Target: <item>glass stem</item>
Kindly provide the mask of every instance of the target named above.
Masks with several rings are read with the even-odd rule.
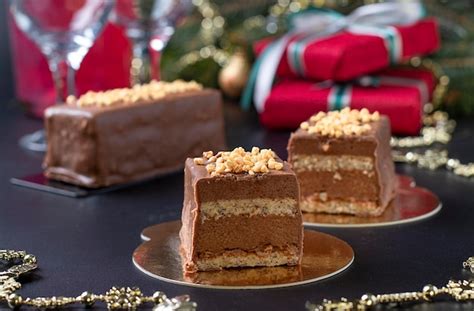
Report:
[[[133,44],[132,51],[133,55],[130,72],[131,85],[146,83],[150,81],[150,57],[148,47],[148,40],[145,38],[141,38],[139,39],[132,39]]]
[[[75,75],[76,71],[69,63],[61,61],[58,57],[51,57],[48,61],[49,68],[52,74],[53,80],[55,86],[56,94],[56,104],[63,103],[65,102],[68,95],[76,95],[75,82]]]
[[[51,72],[56,92],[56,100],[55,104],[57,104],[65,102],[65,89],[66,81],[67,69],[61,62],[58,58],[53,56],[53,57],[49,58],[48,61],[49,68]]]
[[[72,95],[77,96],[76,83],[75,79],[76,77],[76,71],[68,62],[67,69],[67,88],[68,94],[66,95]]]

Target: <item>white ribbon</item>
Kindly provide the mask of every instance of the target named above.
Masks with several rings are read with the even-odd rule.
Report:
[[[259,113],[263,111],[265,101],[271,90],[278,65],[287,46],[289,53],[293,50],[303,48],[306,43],[332,35],[343,30],[360,33],[365,32],[370,28],[373,35],[381,34],[377,27],[408,24],[416,22],[424,15],[424,8],[418,0],[410,0],[406,1],[400,0],[366,5],[358,8],[348,15],[344,16],[332,11],[322,10],[310,10],[295,14],[290,21],[290,31],[268,46],[257,61],[252,70],[246,90],[242,99],[242,105],[248,107],[252,98],[253,91],[253,98],[256,108]],[[298,41],[288,46],[289,41],[295,36],[301,36]],[[292,60],[290,63],[299,60]]]

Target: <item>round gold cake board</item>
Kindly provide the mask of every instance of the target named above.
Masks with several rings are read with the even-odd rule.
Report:
[[[304,254],[301,266],[287,267],[288,266],[275,267],[248,268],[236,269],[229,269],[211,272],[199,272],[191,276],[184,276],[179,251],[180,242],[179,233],[181,221],[173,221],[152,226],[145,229],[142,233],[142,238],[145,242],[138,247],[133,254],[133,262],[138,269],[150,276],[166,282],[195,287],[226,289],[258,289],[295,286],[325,279],[333,276],[347,269],[352,263],[354,259],[353,249],[345,242],[331,235],[310,230],[304,230]]]
[[[428,218],[434,215],[440,211],[443,206],[437,196],[427,189],[416,186],[413,177],[398,175],[398,187],[396,196],[381,216],[375,217],[363,217],[348,215],[342,215],[319,213],[303,213],[303,217],[304,225],[310,227],[366,227],[387,226],[408,223]]]

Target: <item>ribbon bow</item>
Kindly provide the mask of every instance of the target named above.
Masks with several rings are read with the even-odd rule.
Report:
[[[325,38],[341,31],[349,31],[353,33],[375,35],[383,38],[392,63],[397,63],[401,57],[401,41],[393,25],[402,25],[414,23],[423,17],[425,13],[423,6],[418,0],[410,0],[406,1],[400,0],[365,5],[358,8],[349,15],[345,16],[331,10],[311,8],[301,12],[290,15],[290,31],[266,47],[253,66],[247,85],[242,97],[242,108],[248,109],[252,101],[252,97],[258,112],[262,112],[264,108],[264,103],[271,90],[276,71],[284,52],[288,47],[288,60],[292,70],[300,75],[304,75],[304,65],[301,59],[304,51],[308,43]],[[292,38],[296,39],[288,45]]]

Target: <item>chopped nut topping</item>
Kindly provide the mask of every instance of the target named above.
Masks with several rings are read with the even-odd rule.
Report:
[[[213,156],[213,151],[206,151],[208,152],[203,152],[203,157],[207,159],[208,159]]]
[[[66,104],[71,105],[76,105],[81,107],[86,106],[94,106],[101,107],[122,104],[130,105],[142,101],[152,101],[160,99],[170,94],[180,93],[203,89],[202,85],[194,81],[187,82],[182,80],[177,80],[172,82],[156,81],[154,80],[149,83],[141,85],[136,85],[131,88],[121,88],[97,92],[90,91],[77,98],[71,95],[67,97]]]
[[[193,159],[195,164],[202,165],[204,165],[204,159],[202,158],[195,158]]]
[[[194,158],[194,163],[198,165],[205,165],[207,172],[214,176],[230,173],[247,173],[250,175],[254,175],[258,173],[267,173],[271,170],[283,170],[283,163],[276,160],[276,154],[270,149],[260,149],[254,146],[250,152],[246,151],[241,146],[232,151],[226,152],[219,152],[215,155],[210,151],[204,152],[202,157]]]
[[[349,136],[353,135],[358,136],[371,130],[371,123],[380,120],[380,116],[379,112],[370,113],[366,108],[360,110],[345,108],[340,111],[320,112],[310,117],[308,121],[301,123],[300,128],[311,134],[319,134],[321,135],[339,138],[343,135]]]

